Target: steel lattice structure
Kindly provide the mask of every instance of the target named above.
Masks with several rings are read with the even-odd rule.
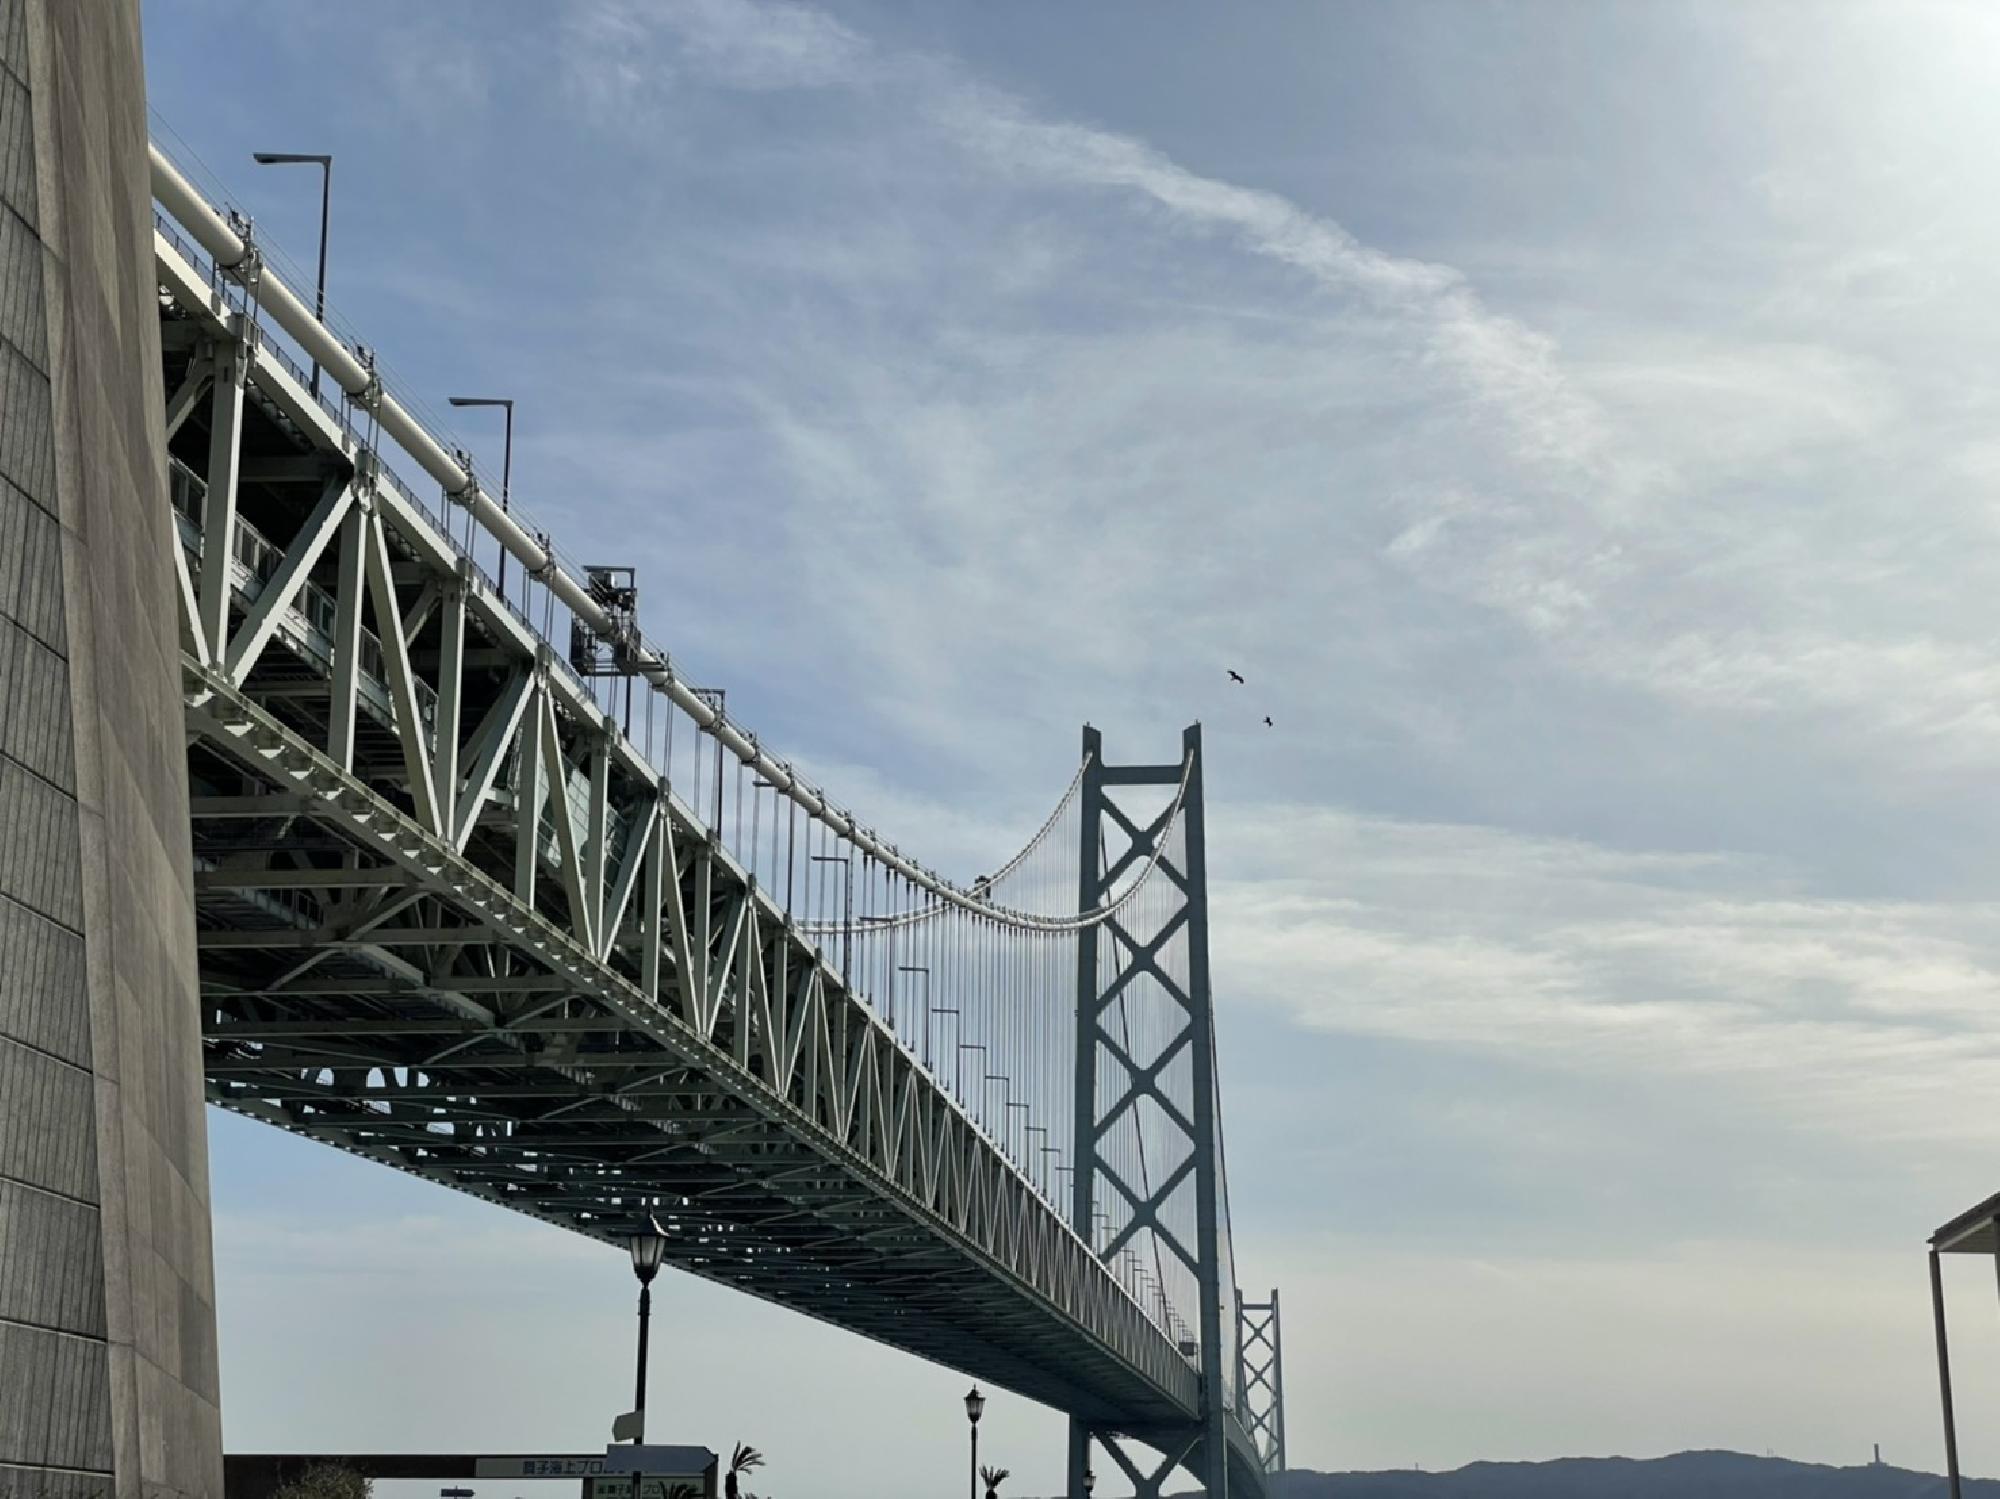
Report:
[[[1157,1465],[1135,1462],[1114,1430],[1071,1417],[1069,1491],[1073,1499],[1088,1493],[1090,1445],[1100,1443],[1144,1499],[1160,1499],[1177,1468],[1185,1466],[1213,1493],[1227,1492],[1236,1402],[1238,1320],[1223,1188],[1208,945],[1200,732],[1189,728],[1180,764],[1107,766],[1097,730],[1084,731],[1079,909],[1097,907],[1128,866],[1151,859],[1166,877],[1156,888],[1161,896],[1084,933],[1077,965],[1076,1133],[1083,1145],[1075,1172],[1073,1222],[1093,1223],[1105,1198],[1116,1196],[1123,1222],[1102,1244],[1100,1253],[1113,1256],[1141,1234],[1149,1235],[1159,1307],[1200,1374],[1200,1402],[1191,1418],[1145,1436],[1162,1457]],[[1181,790],[1158,811],[1137,809],[1129,800],[1144,787],[1163,793]],[[1158,1002],[1148,1007],[1163,1024],[1133,1023],[1144,989]],[[1132,1143],[1121,1163],[1112,1143],[1121,1133]],[[1194,1325],[1179,1322],[1178,1306],[1197,1307]]]
[[[1278,1291],[1273,1288],[1266,1303],[1248,1303],[1238,1297],[1241,1322],[1239,1349],[1240,1365],[1240,1414],[1269,1472],[1278,1474],[1286,1470],[1281,1323]]]
[[[1213,1492],[1260,1493],[1268,1460],[1240,1403],[1213,1076],[1199,1076],[1200,1161],[1162,1184],[1124,1182],[1130,1205],[1101,1232],[1090,1192],[1104,1165],[1075,1166],[1076,1214],[1052,1192],[1029,1076],[1039,1031],[1013,1037],[998,1125],[945,1080],[931,1038],[944,976],[895,944],[926,924],[997,944],[1011,933],[1040,943],[1001,998],[1040,1004],[1048,954],[1124,942],[1148,901],[1200,891],[1198,735],[1166,784],[1182,787],[1156,829],[1189,840],[1178,856],[1136,846],[1072,914],[1042,915],[1003,904],[993,880],[952,886],[827,805],[636,637],[599,627],[544,536],[516,549],[537,586],[693,719],[713,746],[715,811],[701,767],[674,785],[605,699],[495,585],[457,533],[497,524],[464,460],[465,491],[433,510],[383,460],[385,434],[436,472],[440,446],[408,425],[364,357],[298,328],[245,223],[215,216],[155,150],[160,286],[209,1097],[218,1105],[608,1242],[657,1218],[674,1264],[1064,1409],[1091,1435],[1151,1442],[1175,1463],[1197,1449]],[[839,836],[814,862],[866,864],[905,908],[839,926],[849,952],[835,965],[791,906],[793,849],[776,890],[779,797]],[[1204,1287],[1192,1340],[1175,1301],[1148,1288],[1133,1245],[1172,1241]],[[770,860],[760,864],[759,790],[749,840],[723,836],[724,749],[736,757],[739,824],[746,766],[771,793]],[[1203,1232],[1187,1246],[1159,1208],[1189,1175],[1201,1182]],[[895,975],[922,972],[922,1045],[894,1026]],[[281,330],[328,364],[339,392],[316,398]],[[1203,914],[1198,1055],[1212,1068]],[[1090,751],[1081,777],[1088,823],[1107,776]],[[951,1055],[1001,1053],[998,1034],[974,1044],[961,1027]],[[888,1019],[856,976],[887,975]]]

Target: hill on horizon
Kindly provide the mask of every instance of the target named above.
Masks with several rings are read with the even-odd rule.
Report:
[[[1883,1464],[1840,1467],[1723,1451],[1690,1451],[1653,1459],[1569,1458],[1538,1462],[1476,1462],[1449,1471],[1320,1472],[1294,1469],[1274,1491],[1275,1499],[1692,1499],[1943,1499],[1948,1489],[1943,1476]],[[2000,1499],[2000,1480],[1966,1478],[1962,1484],[1964,1499]]]

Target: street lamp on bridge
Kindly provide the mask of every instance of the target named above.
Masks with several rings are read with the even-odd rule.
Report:
[[[324,325],[330,190],[331,155],[322,153],[254,152],[253,157],[258,164],[307,164],[320,166],[323,174],[315,310],[315,318]],[[310,388],[315,399],[319,396],[321,368],[315,359],[311,369]]]
[[[926,1066],[930,1066],[930,1025],[931,1003],[930,983],[931,971],[928,965],[906,965],[898,965],[898,972],[922,975],[924,980],[922,1001],[924,1017],[923,1044],[923,1059]],[[894,1030],[893,997],[892,991],[892,1010],[890,1021],[892,1031]]]
[[[963,1070],[963,1053],[967,1051],[976,1051],[982,1054],[982,1070],[985,1064],[983,1059],[988,1050],[984,1043],[970,1043],[961,1041],[958,1046],[957,1071],[957,1090],[961,1105],[970,1111],[974,1109],[973,1100],[966,1094]],[[983,1116],[983,1089],[980,1104],[975,1113]]]
[[[958,1023],[957,1018],[962,1014],[957,1006],[934,1006],[929,1009],[926,1019],[926,1027],[927,1065],[941,1069],[944,1057],[941,1045],[931,1049],[929,1039],[930,1017],[947,1015],[955,1017],[954,1024]],[[954,1036],[960,1033],[954,1030]]]
[[[986,1089],[981,1090],[981,1122],[986,1123],[983,1114],[985,1098],[993,1083],[1000,1083],[1003,1089],[1003,1101],[997,1125],[998,1137],[995,1144],[1002,1154],[1011,1157],[1009,1138],[1009,1119],[1008,1108],[1011,1101],[1011,1077],[1005,1073],[987,1072],[985,1076]],[[988,1124],[989,1133],[995,1127]]]
[[[509,510],[509,501],[511,470],[512,424],[514,401],[510,398],[452,396],[447,399],[454,408],[503,408],[505,416],[501,508],[504,514]],[[497,588],[504,602],[506,586],[507,551],[503,545],[500,549],[499,571],[497,577]]]
[[[851,984],[851,949],[853,930],[852,908],[853,898],[853,872],[851,856],[818,854],[810,856],[813,863],[837,863],[844,866],[844,879],[841,976],[844,984]]]
[[[1058,1152],[1058,1148],[1046,1143],[1050,1132],[1047,1127],[1024,1123],[1024,1133],[1030,1136],[1040,1134],[1044,1141],[1038,1148],[1028,1149],[1032,1142],[1024,1142],[1024,1151],[1030,1158],[1025,1164],[1030,1170],[1036,1182],[1046,1196],[1048,1191],[1046,1177],[1045,1157],[1049,1154]]]

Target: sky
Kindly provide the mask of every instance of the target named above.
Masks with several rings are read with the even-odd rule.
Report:
[[[318,202],[305,175],[253,167],[253,149],[334,152],[330,303],[431,406],[470,389],[518,400],[514,493],[573,555],[637,565],[647,632],[894,841],[965,877],[1018,844],[1068,781],[1086,719],[1116,760],[1168,758],[1184,723],[1205,723],[1214,962],[1237,1262],[1246,1291],[1282,1288],[1292,1462],[1351,1469],[1722,1447],[1822,1461],[1942,1465],[1923,1244],[1933,1227],[2000,1188],[2000,663],[2000,338],[2000,10],[1938,3],[946,3],[145,0],[154,114],[296,260],[310,263]],[[225,1431],[232,1450],[590,1449],[626,1403],[633,1284],[616,1252],[238,1119],[211,1114]],[[653,1391],[671,1438],[765,1449],[762,1493],[920,1499],[962,1479],[962,1377],[680,1275],[658,1297]],[[1966,1465],[2000,1473],[2000,1342],[1989,1265],[1949,1265]],[[982,1430],[1020,1495],[1059,1487],[1060,1418],[1003,1395]],[[464,422],[459,439],[491,460],[499,433]]]

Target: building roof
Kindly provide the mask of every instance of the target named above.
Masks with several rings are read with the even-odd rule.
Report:
[[[1931,1237],[1930,1244],[1938,1253],[2000,1254],[2000,1229],[1995,1226],[2000,1220],[2000,1192],[1942,1225]]]

